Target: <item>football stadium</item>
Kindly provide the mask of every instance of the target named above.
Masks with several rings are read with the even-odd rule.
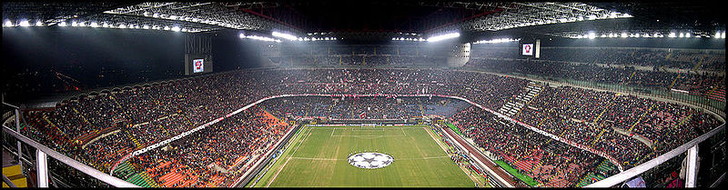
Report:
[[[708,188],[725,186],[727,152],[725,126],[726,91],[725,22],[720,2],[694,1],[549,2],[545,1],[334,1],[255,0],[220,2],[143,2],[3,1],[2,26],[2,108],[3,188],[105,188],[126,187],[319,188],[323,187],[472,188],[610,187],[615,188]]]

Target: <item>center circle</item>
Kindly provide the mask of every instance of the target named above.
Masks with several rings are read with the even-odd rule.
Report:
[[[364,152],[362,153],[356,153],[349,156],[348,159],[349,164],[360,168],[369,169],[373,169],[382,168],[387,166],[391,164],[394,160],[392,156],[386,154],[373,152]]]

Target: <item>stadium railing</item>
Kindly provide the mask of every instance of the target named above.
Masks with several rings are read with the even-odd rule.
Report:
[[[24,143],[36,149],[35,168],[37,172],[36,178],[37,182],[37,187],[45,188],[49,187],[49,171],[47,163],[47,157],[49,156],[69,166],[89,175],[110,185],[117,187],[139,187],[139,186],[99,171],[92,167],[84,164],[51,149],[29,138],[22,135],[10,128],[5,124],[3,124],[3,132],[15,138],[20,142]],[[21,148],[19,144],[17,148]],[[18,125],[17,129],[19,129]]]
[[[685,187],[696,187],[697,174],[698,170],[697,166],[698,158],[698,144],[721,132],[719,131],[725,130],[725,121],[723,124],[707,133],[700,136],[670,151],[651,160],[607,178],[586,186],[587,187],[611,187],[615,186],[649,170],[687,151],[687,172],[685,182]]]

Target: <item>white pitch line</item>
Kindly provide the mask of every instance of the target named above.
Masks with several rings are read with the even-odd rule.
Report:
[[[292,159],[310,160],[327,161],[333,161],[340,160],[344,160],[344,159],[328,158],[315,158],[299,157],[289,157]]]
[[[347,159],[328,158],[318,158],[300,157],[289,157],[292,159],[309,160],[328,161],[347,160]],[[404,158],[394,159],[397,160],[424,160],[435,159],[446,158],[450,158],[450,157],[446,155],[444,156],[434,156],[430,157],[412,158]]]
[[[333,135],[333,137],[352,137],[357,138],[355,137],[366,138],[372,138],[389,137],[404,137],[407,135]]]
[[[281,167],[276,173],[273,177],[266,185],[266,187],[269,187],[272,183],[276,179],[280,172],[284,169],[287,164],[295,154],[300,147],[302,146],[302,142],[303,142],[312,134],[309,130],[307,134],[302,140],[298,142],[301,142],[291,154]]]

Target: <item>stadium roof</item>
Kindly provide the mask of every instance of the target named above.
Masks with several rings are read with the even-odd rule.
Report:
[[[693,32],[697,35],[713,33],[717,30],[725,30],[725,23],[722,17],[720,7],[711,2],[690,1],[626,2],[531,2],[489,1],[388,1],[382,0],[360,1],[342,1],[324,0],[310,1],[279,0],[273,1],[207,2],[3,2],[3,26],[65,26],[171,30],[185,32],[199,32],[229,30],[258,31],[263,32],[282,31],[298,35],[322,33],[344,33],[351,37],[353,33],[362,33],[364,37],[375,34],[412,33],[419,35],[454,31],[478,33],[509,32],[522,32],[535,34],[568,37],[588,31],[609,32],[623,32],[652,33],[679,30]]]

